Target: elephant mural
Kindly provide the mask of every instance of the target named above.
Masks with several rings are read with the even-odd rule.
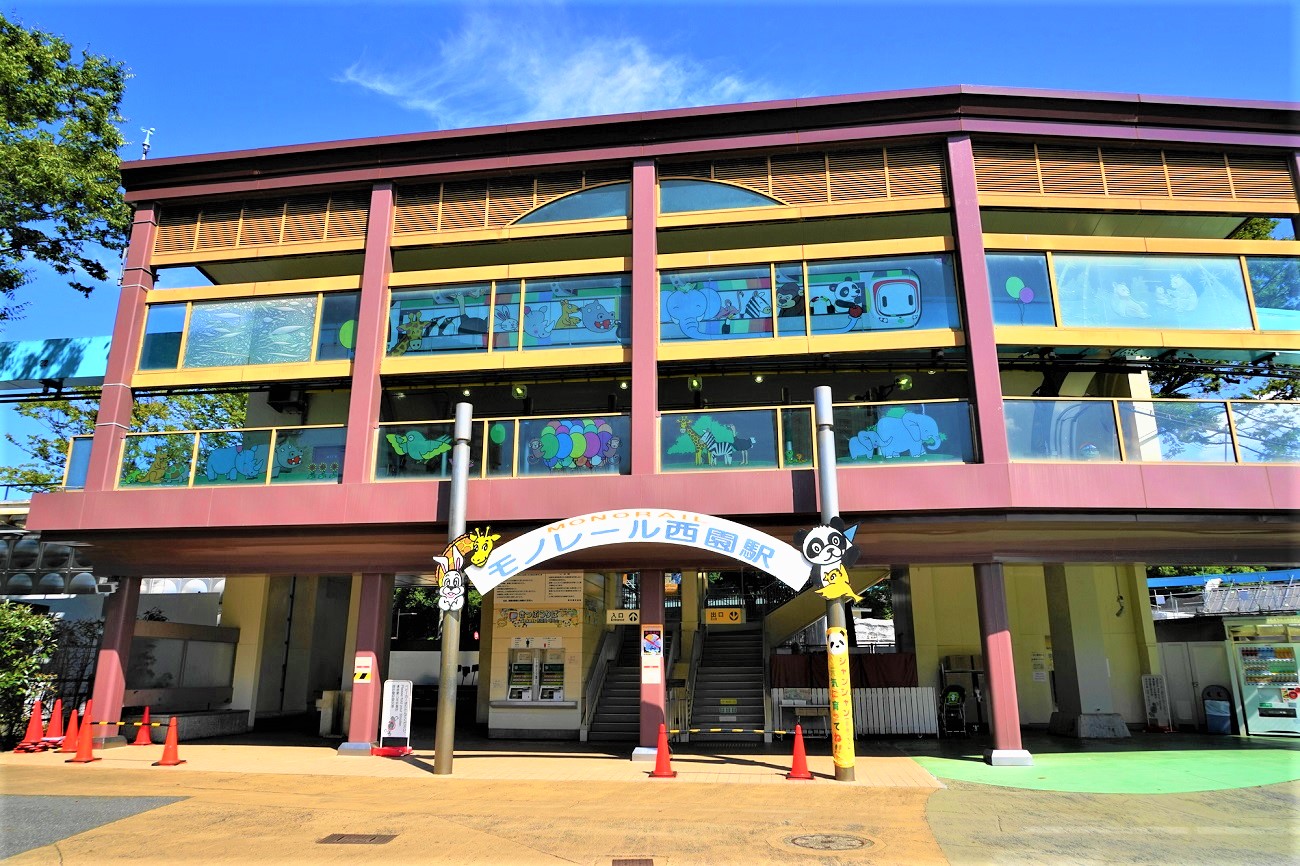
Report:
[[[850,456],[854,459],[864,456],[870,458],[875,451],[885,458],[894,458],[906,454],[913,457],[923,456],[927,451],[936,451],[948,436],[939,431],[936,421],[933,417],[896,408],[890,410],[872,427],[857,434],[849,443]]]
[[[701,321],[714,318],[722,307],[721,298],[717,290],[710,283],[697,284],[683,282],[674,277],[672,280],[673,290],[662,292],[662,319],[670,319],[678,326],[685,337],[692,339],[709,339],[700,329]]]

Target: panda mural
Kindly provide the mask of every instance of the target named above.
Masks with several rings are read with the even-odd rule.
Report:
[[[820,583],[821,588],[814,590],[828,600],[849,597],[860,602],[863,598],[855,593],[849,583],[847,571],[858,559],[860,552],[853,542],[858,526],[847,527],[837,514],[829,522],[798,533],[794,537],[795,544],[811,567],[810,575]]]

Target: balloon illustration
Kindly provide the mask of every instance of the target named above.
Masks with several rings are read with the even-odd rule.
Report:
[[[350,350],[355,348],[355,338],[356,320],[349,320],[342,323],[339,328],[338,335],[339,344]]]
[[[506,432],[505,425],[497,423],[492,425],[489,432],[490,439],[492,443],[499,445],[503,443],[506,437]]]
[[[1013,276],[1006,280],[1005,289],[1010,296],[1024,304],[1030,304],[1033,300],[1035,295],[1032,289],[1025,286],[1022,280],[1019,277]]]
[[[543,464],[553,470],[567,470],[599,467],[614,459],[619,444],[609,423],[601,418],[588,419],[559,419],[550,421],[539,433],[537,445]]]

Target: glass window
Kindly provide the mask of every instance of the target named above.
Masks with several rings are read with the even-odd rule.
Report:
[[[1240,262],[1235,258],[1152,256],[1117,256],[1057,254],[1054,259],[1062,326],[1228,330],[1251,330],[1251,323]]]
[[[343,293],[328,293],[323,295],[316,360],[352,359],[355,348],[356,329],[359,304],[359,292],[345,292]]]
[[[807,335],[807,314],[802,263],[798,262],[776,264],[775,271],[776,284],[775,291],[777,318],[777,330],[779,336]]]
[[[391,356],[445,352],[469,352],[486,350],[490,323],[489,315],[490,283],[471,284],[421,289],[392,291],[387,354]]]
[[[132,640],[127,670],[124,677],[127,690],[175,688],[180,686],[180,675],[185,641],[177,639],[136,637]]]
[[[630,208],[630,184],[625,182],[589,188],[568,195],[544,205],[518,219],[515,224],[525,224],[628,216]]]
[[[919,403],[836,407],[834,411],[837,462],[844,465],[909,462],[974,462],[968,404],[964,402],[927,404]]]
[[[697,413],[663,414],[661,421],[661,466],[663,471],[774,468],[778,466],[776,412],[767,409]]]
[[[1123,401],[1118,404],[1126,460],[1138,462],[1235,462],[1224,403],[1181,401]]]
[[[172,434],[128,435],[125,439],[119,486],[128,487],[183,486],[188,483],[195,434],[187,433]]]
[[[669,179],[660,182],[660,213],[669,213],[730,209],[781,205],[778,201],[755,191],[725,183],[692,179]]]
[[[276,297],[231,301],[195,302],[192,308],[184,361],[186,368],[305,362],[309,360],[316,312],[316,296],[300,297]]]
[[[733,339],[771,336],[773,327],[770,267],[758,267],[661,272],[661,340],[668,341]]]
[[[991,253],[985,256],[995,325],[1039,325],[1052,326],[1056,325],[1051,300],[1050,287],[1045,254]]]
[[[519,420],[519,442],[518,475],[593,473],[630,474],[630,420],[628,416],[603,416],[580,418],[532,418]]]
[[[175,369],[178,362],[186,309],[186,304],[149,305],[147,316],[139,369],[144,370]]]
[[[488,440],[486,448],[486,461],[487,475],[491,477],[510,476],[514,473],[513,461],[515,446],[515,434],[516,422],[512,420],[495,420],[488,422]]]
[[[811,263],[808,269],[808,291],[813,333],[845,333],[872,330],[935,329],[960,327],[954,280],[949,255],[933,255]]]
[[[1255,304],[1257,320],[1260,330],[1277,330],[1300,331],[1300,257],[1247,257],[1246,262]]]
[[[451,422],[383,425],[380,430],[379,446],[376,452],[376,478],[427,477],[450,477],[454,426]]]
[[[802,407],[781,410],[782,433],[783,439],[781,467],[786,468],[811,468],[813,464],[814,447],[813,416],[810,408]]]
[[[244,484],[263,484],[266,480],[269,466],[276,462],[271,451],[271,431],[267,430],[203,432],[199,434],[199,445],[194,482],[194,486]],[[275,456],[284,458],[288,455],[278,448]]]
[[[629,304],[630,280],[627,274],[569,278],[550,280],[528,280],[525,286],[525,310],[523,326],[524,349],[607,344],[627,344],[630,337]]]
[[[1232,402],[1231,406],[1241,459],[1245,463],[1300,463],[1300,403]]]
[[[1119,447],[1112,402],[1103,400],[1008,400],[1003,403],[1009,448],[1012,460],[1111,461],[1119,461]]]
[[[520,326],[520,298],[521,282],[517,280],[497,281],[495,285],[493,333],[493,348],[498,349],[515,349],[518,345]],[[552,323],[549,318],[543,320],[544,316],[549,315],[549,311],[526,311],[523,324],[532,329],[534,333],[544,336],[548,334]]]
[[[279,428],[276,432],[276,444],[270,459],[272,484],[315,482],[341,483],[346,434],[346,429],[339,427],[317,428]]]

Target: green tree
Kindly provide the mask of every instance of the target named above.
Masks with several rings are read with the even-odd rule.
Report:
[[[118,112],[128,74],[124,66],[105,57],[84,52],[75,60],[70,44],[51,34],[25,28],[0,16],[0,172],[0,323],[21,316],[24,305],[16,300],[17,290],[31,280],[30,263],[41,262],[68,279],[69,286],[87,295],[110,275],[108,268],[95,257],[102,251],[119,252],[125,248],[131,215],[121,190],[118,149],[125,142],[116,124],[123,121]]]
[[[394,606],[395,638],[402,640],[432,640],[437,638],[440,632],[441,612],[438,606],[438,586],[408,586],[397,588],[394,593]],[[482,595],[471,585],[466,587],[465,604],[461,612],[462,646],[473,642],[465,640],[465,636],[480,628]]]
[[[29,492],[41,492],[56,488],[61,483],[69,440],[75,436],[93,434],[98,406],[96,389],[82,389],[70,399],[22,403],[15,408],[18,415],[37,422],[41,430],[22,437],[6,431],[4,439],[31,457],[29,461],[17,466],[0,466],[0,484],[10,484]],[[247,410],[247,395],[240,393],[192,393],[137,399],[133,407],[131,428],[133,432],[160,432],[164,431],[237,428],[243,425]]]
[[[55,622],[51,615],[38,612],[26,605],[0,601],[0,749],[10,749],[24,733],[29,704],[36,699],[44,699],[54,676],[43,671],[43,667],[54,651]]]

